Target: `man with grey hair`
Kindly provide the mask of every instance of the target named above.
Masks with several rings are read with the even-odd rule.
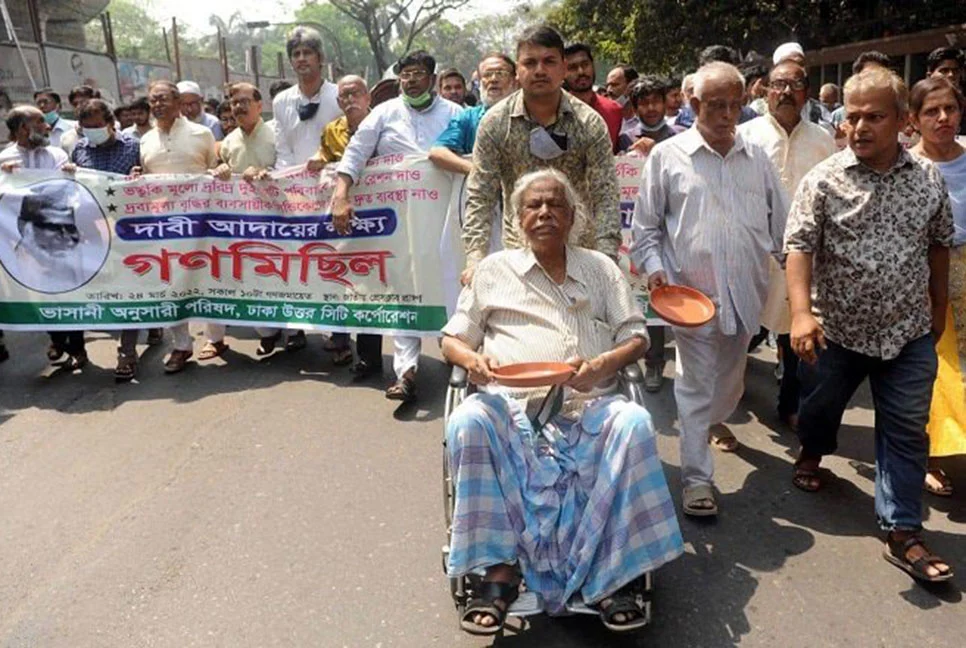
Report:
[[[275,140],[277,154],[276,167],[282,168],[304,164],[316,153],[323,130],[328,123],[338,118],[341,113],[337,100],[338,91],[335,84],[326,81],[323,75],[324,56],[321,36],[316,30],[300,25],[291,32],[286,43],[287,56],[298,78],[298,84],[276,95],[273,101]]]
[[[462,629],[473,634],[495,634],[502,627],[508,608],[517,596],[520,570],[529,590],[541,595],[552,615],[561,612],[573,596],[597,608],[603,625],[613,631],[628,631],[645,625],[648,619],[635,590],[635,579],[678,557],[684,547],[656,448],[656,435],[646,409],[616,394],[616,372],[642,357],[648,345],[645,319],[620,269],[604,254],[572,244],[581,209],[573,185],[560,170],[544,169],[524,174],[515,184],[510,200],[525,247],[493,253],[478,263],[471,283],[463,289],[455,313],[443,329],[443,356],[450,362],[465,369],[480,391],[455,408],[446,425],[447,452],[455,489],[454,517],[447,571],[452,578],[485,568],[484,583],[473,592],[460,620]],[[557,406],[544,407],[546,388],[508,388],[495,386],[494,370],[499,366],[533,361],[567,363],[572,367],[565,399],[548,399]]]
[[[835,84],[831,83],[827,83],[821,86],[819,94],[819,99],[829,116],[841,106],[840,102],[840,88]]]
[[[937,582],[952,578],[951,565],[929,551],[922,539],[922,493],[929,445],[926,430],[938,364],[935,346],[946,326],[949,274],[949,248],[953,243],[954,228],[950,199],[940,170],[931,161],[914,159],[897,141],[907,119],[907,93],[904,82],[890,70],[874,65],[851,77],[845,85],[845,108],[849,148],[820,163],[803,179],[792,206],[785,238],[788,291],[792,314],[791,345],[801,359],[802,390],[798,432],[802,446],[794,468],[793,485],[811,493],[824,483],[818,468],[824,456],[835,452],[843,413],[859,385],[868,377],[875,407],[875,512],[886,539],[884,558],[920,581]]]
[[[779,254],[787,209],[787,199],[771,160],[763,149],[745,141],[736,128],[743,104],[744,78],[734,65],[715,61],[702,67],[695,75],[691,107],[697,118],[695,127],[654,147],[646,163],[633,217],[633,242],[630,255],[636,267],[647,273],[649,288],[653,291],[672,283],[699,289],[716,304],[715,318],[701,328],[674,327],[678,356],[675,392],[679,415],[685,514],[698,516],[716,515],[717,507],[713,490],[713,462],[708,442],[725,451],[737,450],[737,440],[723,422],[732,414],[742,394],[748,343],[757,330],[767,290],[769,254]]]

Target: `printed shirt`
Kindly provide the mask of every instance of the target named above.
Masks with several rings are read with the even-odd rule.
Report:
[[[60,148],[56,146],[39,147],[32,149],[23,149],[14,142],[10,144],[0,152],[0,164],[11,162],[18,162],[23,169],[49,169],[53,170],[60,169],[68,160],[67,154]]]
[[[126,175],[130,174],[132,168],[140,165],[140,149],[138,140],[122,133],[116,133],[111,141],[99,146],[92,145],[85,137],[79,140],[71,156],[73,163],[80,167],[92,169],[99,171]]]
[[[601,253],[568,246],[566,253],[566,276],[563,284],[558,284],[545,272],[530,249],[505,250],[486,257],[477,267],[471,284],[462,289],[454,314],[441,332],[457,338],[503,365],[522,362],[547,361],[563,362],[573,357],[593,358],[636,336],[648,340],[645,319],[619,267]],[[511,397],[531,400],[546,395],[546,388],[509,390]],[[612,381],[589,394],[571,394],[575,403],[613,390],[616,383]]]
[[[335,84],[325,81],[322,85],[318,93],[310,98],[304,96],[297,84],[279,93],[273,101],[274,126],[276,147],[276,166],[278,169],[305,164],[317,151],[322,133],[326,125],[343,115],[337,103],[338,92]],[[299,120],[298,108],[310,103],[319,103],[319,108],[311,119]]]
[[[904,148],[894,166],[882,174],[861,163],[849,148],[830,157],[806,175],[800,186],[791,209],[785,239],[785,251],[813,254],[812,289],[812,310],[823,326],[827,338],[853,351],[888,360],[896,357],[907,343],[929,333],[931,326],[928,250],[932,246],[950,246],[953,238],[953,224],[949,198],[939,169],[927,160],[916,161]]]
[[[664,270],[670,283],[686,285],[701,291],[716,303],[718,328],[726,335],[735,335],[740,328],[749,333],[757,332],[768,284],[769,254],[780,254],[789,200],[764,149],[745,141],[739,131],[728,154],[723,157],[708,145],[696,127],[654,146],[645,164],[633,215],[631,259],[637,268],[643,268],[648,275]]]
[[[276,159],[275,138],[274,132],[259,118],[258,122],[250,134],[246,134],[240,126],[226,136],[221,145],[219,155],[221,160],[229,166],[233,173],[243,173],[247,168],[268,169],[273,167]]]
[[[182,116],[175,120],[169,132],[164,133],[157,127],[144,134],[140,141],[140,155],[143,172],[147,174],[164,173],[197,174],[205,173],[217,165],[214,136],[207,127],[191,122]]]
[[[501,194],[503,201],[502,247],[509,249],[523,247],[514,222],[516,218],[510,200],[515,182],[526,173],[546,168],[558,169],[570,179],[590,217],[587,230],[580,233],[580,245],[616,257],[621,240],[619,209],[619,189],[614,164],[613,147],[605,121],[591,108],[562,91],[556,123],[550,127],[554,132],[566,134],[568,142],[567,151],[552,160],[542,160],[530,152],[531,130],[540,126],[527,115],[522,91],[517,91],[488,110],[480,124],[473,153],[473,169],[468,178],[466,212],[462,236],[469,267],[474,265],[489,252],[492,217]]]
[[[459,105],[437,96],[429,107],[421,111],[416,110],[397,97],[376,106],[357,128],[337,168],[338,173],[348,175],[354,182],[358,181],[367,161],[374,156],[391,154],[422,155],[428,151],[453,118],[464,110]]]
[[[448,126],[437,139],[434,146],[444,147],[459,155],[467,155],[472,154],[476,138],[476,134],[487,107],[483,103],[467,109],[460,114],[452,118]]]

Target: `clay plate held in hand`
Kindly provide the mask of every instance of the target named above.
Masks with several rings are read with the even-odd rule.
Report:
[[[570,364],[556,362],[528,362],[508,365],[496,368],[492,372],[499,384],[510,387],[536,387],[563,384],[576,372]]]
[[[650,295],[650,305],[659,316],[670,324],[683,327],[699,327],[711,321],[715,315],[715,306],[709,298],[699,291],[689,287],[678,285],[666,285],[652,291]]]

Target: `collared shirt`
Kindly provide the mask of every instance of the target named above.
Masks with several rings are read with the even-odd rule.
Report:
[[[62,138],[65,133],[76,130],[77,122],[65,119],[61,117],[52,125],[49,134],[51,146],[62,147]]]
[[[316,153],[323,130],[328,123],[340,117],[342,113],[337,102],[338,91],[335,84],[324,81],[318,92],[312,97],[305,97],[297,84],[279,93],[273,101],[274,126],[276,146],[276,168],[282,168],[304,164]],[[318,102],[318,110],[312,118],[304,120],[299,119],[299,107]]]
[[[951,246],[953,238],[953,224],[949,197],[940,171],[930,160],[916,160],[902,148],[895,165],[882,174],[861,163],[851,149],[842,150],[814,168],[803,180],[792,204],[785,239],[785,251],[813,254],[812,289],[812,311],[822,324],[827,338],[855,352],[888,360],[897,357],[905,345],[931,331],[928,249],[932,246]]]
[[[476,134],[480,123],[487,109],[487,105],[482,104],[466,109],[458,115],[452,118],[446,129],[440,134],[434,145],[447,148],[458,155],[467,155],[472,154],[476,139]]]
[[[132,168],[140,165],[140,148],[138,140],[117,132],[111,141],[100,146],[94,146],[85,138],[80,139],[72,154],[71,159],[77,166],[101,171],[126,175],[130,174]]]
[[[645,137],[654,140],[655,143],[659,143],[675,135],[680,132],[666,122],[665,120],[659,128],[651,130],[645,129],[642,124],[636,131],[625,132],[621,134],[618,142],[618,151],[623,153],[627,151],[640,139]]]
[[[778,171],[782,184],[790,198],[794,195],[803,177],[816,165],[838,151],[837,147],[831,135],[822,127],[801,119],[790,135],[769,112],[760,118],[741,125],[739,129],[745,141],[757,144],[763,148]]]
[[[268,169],[274,166],[276,155],[274,133],[260,118],[250,134],[246,134],[240,126],[230,133],[222,142],[219,154],[221,160],[229,166],[234,173],[241,173],[251,166],[260,169]]]
[[[32,149],[25,149],[13,142],[0,152],[0,164],[11,162],[18,162],[23,169],[59,169],[69,161],[67,155],[61,148],[54,146],[40,147]]]
[[[216,141],[221,141],[225,137],[221,128],[220,120],[215,116],[202,110],[198,120],[188,120],[193,123],[204,126],[210,130]]]
[[[142,136],[138,129],[137,125],[133,125],[126,128],[121,131],[122,133],[131,137],[136,140],[140,140]]]
[[[353,133],[350,133],[347,116],[343,116],[327,124],[323,132],[319,150],[317,154],[318,159],[327,164],[341,160]]]
[[[454,117],[464,110],[459,105],[437,96],[430,106],[422,111],[415,110],[398,97],[379,104],[361,123],[351,139],[337,168],[338,172],[350,176],[354,182],[358,181],[367,161],[372,157],[390,154],[405,154],[412,155],[425,154]]]
[[[574,247],[567,247],[565,282],[557,285],[543,269],[530,249],[505,250],[488,256],[478,264],[471,284],[462,289],[454,314],[441,332],[457,338],[503,365],[524,362],[564,362],[572,357],[593,358],[636,336],[648,340],[645,319],[619,267],[601,253]],[[530,399],[544,395],[547,388],[509,390],[513,397]],[[586,395],[573,394],[574,400],[587,399],[612,390],[615,385],[611,382]]]
[[[207,127],[191,122],[181,115],[174,122],[169,132],[164,134],[157,126],[141,137],[140,144],[140,155],[143,172],[148,174],[163,173],[198,174],[205,173],[217,165],[214,136]]]
[[[526,112],[522,91],[517,91],[488,110],[480,124],[473,153],[473,169],[467,180],[467,204],[462,236],[468,265],[473,266],[489,252],[492,215],[502,194],[503,200],[503,247],[509,249],[523,247],[514,222],[516,216],[509,201],[517,179],[529,172],[547,168],[558,169],[570,179],[590,217],[588,227],[580,235],[580,246],[596,249],[615,258],[621,241],[619,209],[619,190],[614,163],[613,147],[605,122],[592,108],[562,92],[556,120],[550,129],[567,137],[567,151],[552,160],[542,160],[530,152],[531,131],[540,127]]]
[[[724,158],[708,145],[696,127],[655,146],[645,164],[633,217],[631,258],[636,267],[644,269],[647,275],[664,270],[670,283],[686,285],[701,291],[716,303],[718,327],[725,335],[735,335],[740,327],[747,332],[757,332],[767,288],[769,270],[768,255],[780,253],[787,212],[788,199],[773,165],[763,149],[744,140],[739,131],[733,145]]]

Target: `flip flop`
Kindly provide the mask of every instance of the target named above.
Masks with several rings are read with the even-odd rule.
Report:
[[[815,461],[813,460],[799,458],[794,465],[795,468],[792,481],[793,485],[805,492],[814,493],[821,489],[823,485],[818,464],[813,468],[806,468],[802,467],[803,461]]]
[[[938,470],[928,470],[924,482],[924,489],[931,494],[941,497],[951,497],[953,494],[953,486],[951,481],[944,471],[940,469]],[[930,477],[941,485],[937,488],[930,483]]]
[[[739,449],[740,445],[737,439],[728,427],[722,424],[714,424],[709,429],[709,444],[713,447],[722,452],[731,453],[735,452]]]
[[[715,516],[719,513],[712,486],[708,484],[699,484],[694,486],[685,487],[683,495],[683,509],[685,514],[694,517],[706,517]],[[700,507],[695,505],[702,501],[706,501],[710,502],[711,506]]]

